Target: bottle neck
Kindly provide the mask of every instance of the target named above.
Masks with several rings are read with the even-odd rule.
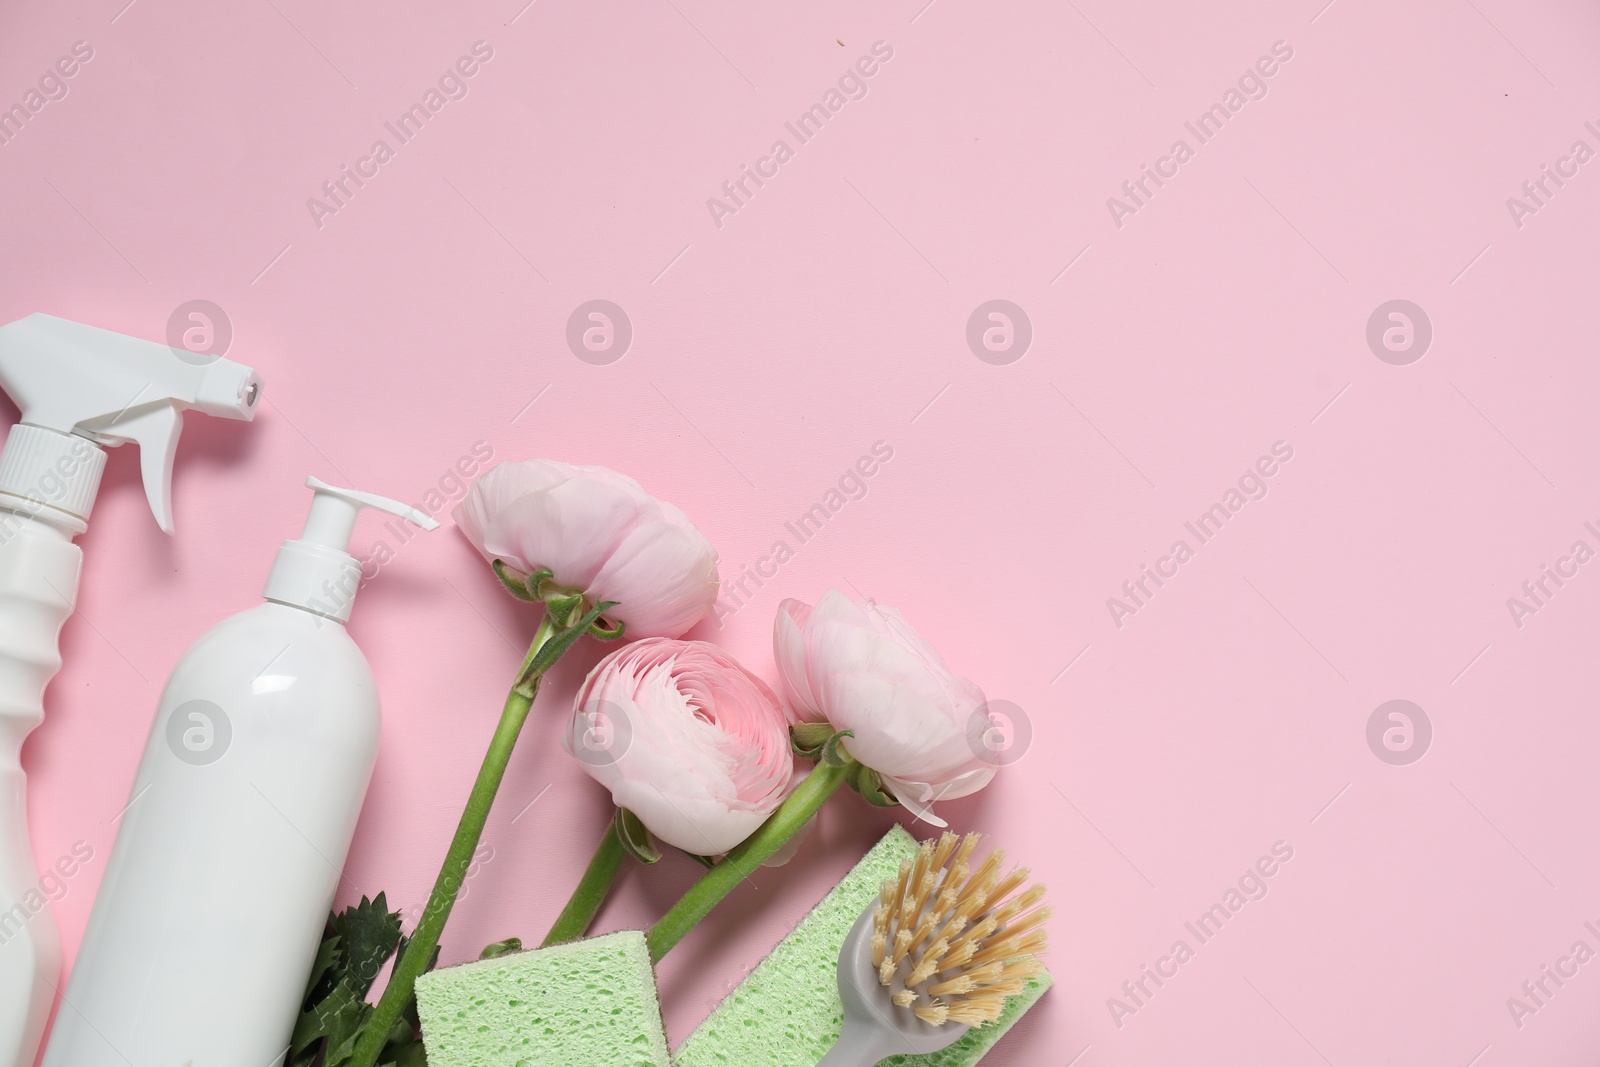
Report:
[[[0,493],[0,548],[25,531],[70,543],[78,535],[87,530],[87,524],[80,519],[38,502]]]
[[[12,425],[0,456],[0,508],[52,524],[76,534],[84,532],[106,465],[106,452],[84,437],[22,423]]]
[[[265,599],[317,614],[341,623],[348,620],[361,583],[361,565],[354,557],[338,549],[301,539],[285,542],[280,549],[263,591]]]

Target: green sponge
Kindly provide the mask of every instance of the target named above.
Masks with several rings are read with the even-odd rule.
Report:
[[[917,840],[896,825],[786,938],[746,978],[683,1043],[674,1056],[677,1067],[815,1067],[841,1034],[843,1007],[837,991],[837,959],[845,938],[858,918],[878,894],[883,879],[897,875],[902,860],[916,855]],[[881,1063],[898,1067],[966,1067],[977,1062],[1054,981],[1047,972],[1029,981],[1022,993],[1009,999],[1001,1019],[971,1030],[950,1047],[934,1054],[892,1056]]]
[[[645,936],[639,931],[625,931],[546,949],[523,952],[432,972],[417,979],[416,993],[429,1067],[672,1067]]]

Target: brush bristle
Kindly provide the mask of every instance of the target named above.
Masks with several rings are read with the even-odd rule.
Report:
[[[1005,853],[995,850],[974,866],[972,860],[981,836],[972,832],[961,837],[946,831],[938,841],[923,841],[915,858],[904,861],[897,876],[884,880],[874,912],[872,960],[882,986],[888,987],[900,977],[902,988],[890,997],[893,1004],[935,1027],[951,1022],[974,1026],[1000,1018],[1006,998],[1022,991],[1025,982],[1043,971],[1033,956],[1045,949],[1047,939],[1043,926],[1052,912],[1041,904],[1046,890],[1042,884],[1022,889],[1030,874],[1025,867],[1002,873]]]

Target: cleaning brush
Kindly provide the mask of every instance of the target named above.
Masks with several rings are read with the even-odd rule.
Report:
[[[839,957],[838,982],[845,1015],[842,1037],[818,1067],[869,1067],[888,1055],[935,1052],[956,1042],[968,1028],[1000,1018],[1007,998],[1021,992],[1025,983],[1043,970],[1035,955],[1045,949],[1050,908],[1041,905],[1045,886],[1024,887],[1030,873],[1023,867],[1004,872],[1005,854],[998,850],[973,863],[981,835],[946,833],[937,841],[923,841],[915,857],[903,860],[898,876],[883,881],[877,901],[865,910],[847,937]]]

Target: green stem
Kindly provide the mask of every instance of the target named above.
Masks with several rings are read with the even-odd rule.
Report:
[[[647,940],[653,961],[657,962],[746,877],[774,854],[813,817],[828,799],[847,779],[851,765],[835,766],[820,763],[766,822],[704,875],[665,916],[648,931]]]
[[[542,676],[522,677],[540,649],[563,631],[564,619],[557,619],[547,609],[535,635],[516,686],[510,692],[426,908],[400,962],[364,1029],[347,1067],[375,1067],[392,1028],[412,996],[416,980],[428,966],[470,866],[517,739],[536,696]]]
[[[542,943],[542,948],[577,940],[585,934],[610,890],[625,854],[615,818],[608,822],[606,831],[579,884]]]

